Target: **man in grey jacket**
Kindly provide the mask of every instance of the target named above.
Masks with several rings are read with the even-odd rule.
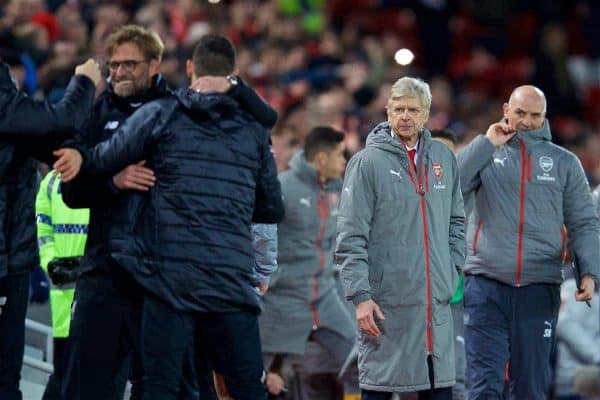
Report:
[[[336,253],[336,259],[342,266],[342,280],[347,298],[356,305],[356,317],[361,333],[359,340],[359,379],[363,400],[388,400],[394,392],[418,392],[419,399],[452,399],[451,387],[455,382],[453,323],[449,303],[458,282],[458,273],[464,262],[465,251],[463,202],[460,189],[458,168],[453,154],[444,144],[432,140],[430,132],[423,127],[428,118],[431,101],[429,85],[418,79],[403,77],[392,86],[387,106],[388,121],[376,126],[367,139],[367,147],[352,158],[348,164],[341,200]]]
[[[600,255],[598,222],[590,190],[579,160],[570,152],[552,143],[549,122],[545,120],[546,102],[543,92],[532,86],[521,86],[514,90],[508,103],[503,106],[504,120],[490,126],[485,135],[477,136],[458,156],[463,196],[475,195],[474,209],[469,219],[465,293],[465,336],[467,355],[467,369],[470,400],[503,398],[505,375],[510,379],[511,399],[544,400],[550,381],[550,355],[560,301],[560,286],[566,247],[563,224],[569,232],[570,247],[581,271],[581,290],[576,293],[576,300],[591,300],[598,274],[597,265]]]
[[[290,370],[295,371],[296,378],[295,399],[315,400],[336,398],[337,374],[355,342],[355,327],[339,295],[334,275],[334,247],[341,179],[346,163],[344,156],[344,134],[329,127],[315,127],[306,137],[304,151],[297,153],[290,162],[290,169],[279,175],[286,208],[286,216],[279,226],[278,269],[273,277],[271,287],[263,298],[263,312],[259,319],[262,349],[269,373],[267,386],[272,394],[278,394],[277,381],[281,382],[274,374],[281,375]]]

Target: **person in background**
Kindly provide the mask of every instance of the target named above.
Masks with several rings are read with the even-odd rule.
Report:
[[[453,400],[466,400],[466,384],[465,380],[466,368],[465,341],[464,340],[464,313],[463,298],[464,276],[461,272],[456,290],[450,302],[454,326],[455,348],[456,382],[452,389],[452,394]],[[456,145],[457,141],[456,134],[450,129],[446,128],[441,130],[432,130],[431,133],[432,138],[445,144],[452,152],[456,154]],[[464,198],[464,204],[466,223],[467,224],[470,211],[472,206],[470,201],[472,197],[468,198]]]
[[[557,350],[557,357],[555,375],[555,393],[557,400],[582,400],[576,394],[574,386],[576,370],[584,366],[600,365],[600,321],[596,318],[590,318],[590,312],[596,315],[600,312],[600,302],[597,295],[591,300],[591,310],[584,303],[575,301],[574,294],[577,290],[575,279],[571,278],[564,281],[561,287],[561,297],[562,301],[556,328]]]
[[[4,400],[22,400],[19,386],[24,350],[26,310],[29,298],[30,272],[39,263],[36,241],[34,205],[37,188],[37,160],[53,164],[55,160],[54,156],[61,156],[64,152],[59,148],[63,141],[74,134],[89,118],[97,85],[100,79],[100,69],[95,61],[90,60],[78,66],[62,100],[55,105],[33,100],[17,89],[7,64],[0,62],[0,333],[0,398]],[[68,177],[75,173],[75,169],[59,161]]]
[[[289,164],[290,169],[279,174],[287,214],[278,227],[278,261],[279,267],[272,280],[270,289],[262,299],[263,312],[259,318],[263,356],[268,372],[267,387],[272,395],[281,395],[284,386],[294,391],[293,398],[299,400],[335,399],[342,392],[337,376],[355,341],[355,328],[339,295],[336,284],[334,254],[335,235],[341,186],[341,179],[346,163],[344,155],[344,134],[330,127],[320,126],[312,129],[306,137],[303,150],[294,155]]]
[[[42,400],[61,400],[62,381],[67,361],[68,347],[68,340],[72,305],[75,289],[75,283],[79,269],[79,261],[84,252],[88,229],[89,215],[89,209],[70,209],[63,203],[62,196],[60,175],[54,171],[50,171],[41,182],[36,199],[35,204],[37,227],[37,235],[41,266],[48,275],[51,283],[50,296],[54,349],[53,358],[54,370],[48,381]]]
[[[465,270],[464,304],[465,308],[465,337],[467,360],[467,378],[470,400],[503,398],[506,375],[509,380],[510,396],[516,399],[544,400],[550,385],[550,358],[560,302],[560,290],[566,245],[561,233],[565,225],[569,233],[571,256],[576,260],[581,273],[581,290],[575,293],[576,301],[588,301],[592,299],[598,276],[598,261],[600,257],[599,225],[590,189],[580,162],[574,154],[552,143],[549,123],[546,119],[546,101],[543,91],[533,86],[526,85],[516,87],[503,107],[504,119],[490,125],[485,135],[479,135],[458,154],[463,196],[475,196],[468,231],[468,254]]]

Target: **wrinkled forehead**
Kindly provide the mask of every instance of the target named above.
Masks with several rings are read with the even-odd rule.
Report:
[[[393,97],[388,100],[388,108],[399,107],[423,108],[421,101],[417,97],[407,96],[402,96],[398,97]]]
[[[139,47],[135,43],[129,42],[124,42],[124,43],[117,45],[108,56],[111,61],[136,60],[143,59],[144,55]]]
[[[534,114],[544,114],[546,110],[546,102],[544,98],[539,96],[529,95],[518,95],[512,96],[509,100],[509,109],[514,111],[519,110],[529,113]]]

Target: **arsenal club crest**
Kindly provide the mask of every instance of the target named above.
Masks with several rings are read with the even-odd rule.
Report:
[[[437,181],[441,181],[443,170],[440,164],[438,163],[433,163],[433,170]]]
[[[446,189],[446,185],[445,185],[441,182],[443,174],[443,169],[440,163],[434,162],[432,165],[434,174],[436,181],[436,182],[433,186],[434,189],[441,190]]]

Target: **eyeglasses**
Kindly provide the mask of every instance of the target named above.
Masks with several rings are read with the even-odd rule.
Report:
[[[148,62],[148,60],[126,60],[122,61],[111,61],[106,63],[106,68],[107,66],[108,70],[112,72],[117,71],[120,66],[127,72],[131,72],[136,69],[137,65],[143,63]]]

